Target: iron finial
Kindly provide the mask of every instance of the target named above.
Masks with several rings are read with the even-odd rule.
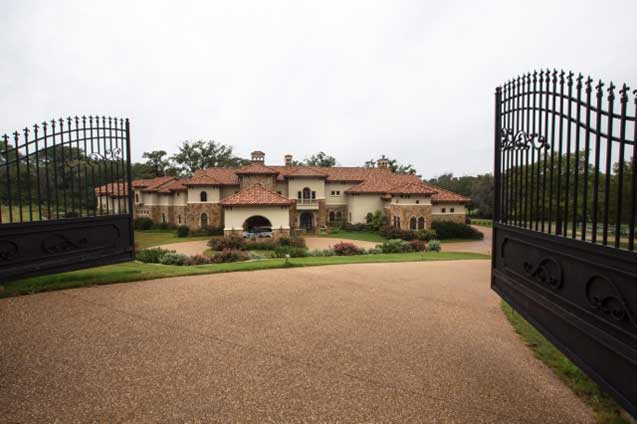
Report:
[[[619,91],[620,95],[621,93],[620,99],[621,103],[625,103],[628,101],[628,97],[629,87],[624,83],[622,87]]]
[[[608,96],[608,100],[613,100],[615,97],[614,91],[616,87],[611,80],[608,90],[607,88]]]
[[[569,71],[567,76],[568,84],[569,87],[573,85],[573,79],[574,73],[571,71]]]

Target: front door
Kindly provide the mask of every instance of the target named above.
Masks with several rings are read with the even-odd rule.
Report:
[[[314,226],[313,222],[314,220],[313,214],[310,212],[303,212],[300,216],[300,227],[303,229],[307,230],[311,230]]]

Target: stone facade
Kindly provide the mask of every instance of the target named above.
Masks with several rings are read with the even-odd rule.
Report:
[[[438,214],[432,214],[432,221],[438,222],[442,221],[453,222],[457,223],[464,224],[466,220],[465,214],[455,213],[440,213]]]
[[[240,189],[247,188],[255,184],[261,184],[266,187],[272,190],[276,190],[275,176],[270,175],[242,175],[240,179]]]
[[[208,217],[208,227],[222,227],[224,223],[223,218],[223,210],[221,206],[217,204],[205,203],[192,203],[185,206],[185,220],[184,224],[189,226],[192,229],[197,229],[201,228],[201,214],[206,213]]]
[[[402,205],[392,204],[386,207],[386,212],[390,225],[392,225],[394,217],[400,217],[400,229],[406,230],[410,228],[409,224],[412,217],[418,218],[423,217],[425,221],[425,229],[430,229],[432,220],[432,205]]]

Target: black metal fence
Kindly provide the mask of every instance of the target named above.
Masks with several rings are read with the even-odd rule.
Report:
[[[637,253],[635,246],[637,179],[637,99],[625,84],[620,87],[561,71],[540,71],[517,78],[496,89],[495,116],[495,212],[493,240],[492,288],[620,403],[632,415],[637,416],[637,388],[633,376],[637,376]]]
[[[637,200],[637,127],[635,123],[637,112],[637,99],[625,84],[619,90],[612,82],[607,86],[601,81],[594,83],[590,77],[576,76],[571,72],[542,70],[527,74],[510,81],[497,89],[500,119],[500,142],[496,152],[496,164],[500,171],[498,189],[500,201],[496,211],[498,220],[505,224],[635,251],[635,228]]]
[[[130,133],[128,120],[110,117],[89,116],[53,120],[2,137],[0,141],[0,280],[58,270],[74,269],[93,264],[103,264],[132,258],[133,240],[131,217],[132,199],[128,194],[131,179],[130,160]]]
[[[53,120],[4,136],[0,150],[0,179],[4,182],[0,186],[0,223],[28,222],[68,218],[126,213],[128,207],[125,189],[129,179],[129,171],[127,166],[128,148],[128,121],[109,117],[89,117]],[[99,198],[107,196],[114,200],[107,201]],[[99,190],[104,190],[104,196],[98,196]]]

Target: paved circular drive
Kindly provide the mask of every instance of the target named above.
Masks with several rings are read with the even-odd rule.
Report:
[[[489,261],[461,261],[333,266],[187,277],[62,291],[0,300],[0,422],[308,422],[356,422],[593,423],[591,412],[525,346],[502,315],[497,296],[489,290]]]

